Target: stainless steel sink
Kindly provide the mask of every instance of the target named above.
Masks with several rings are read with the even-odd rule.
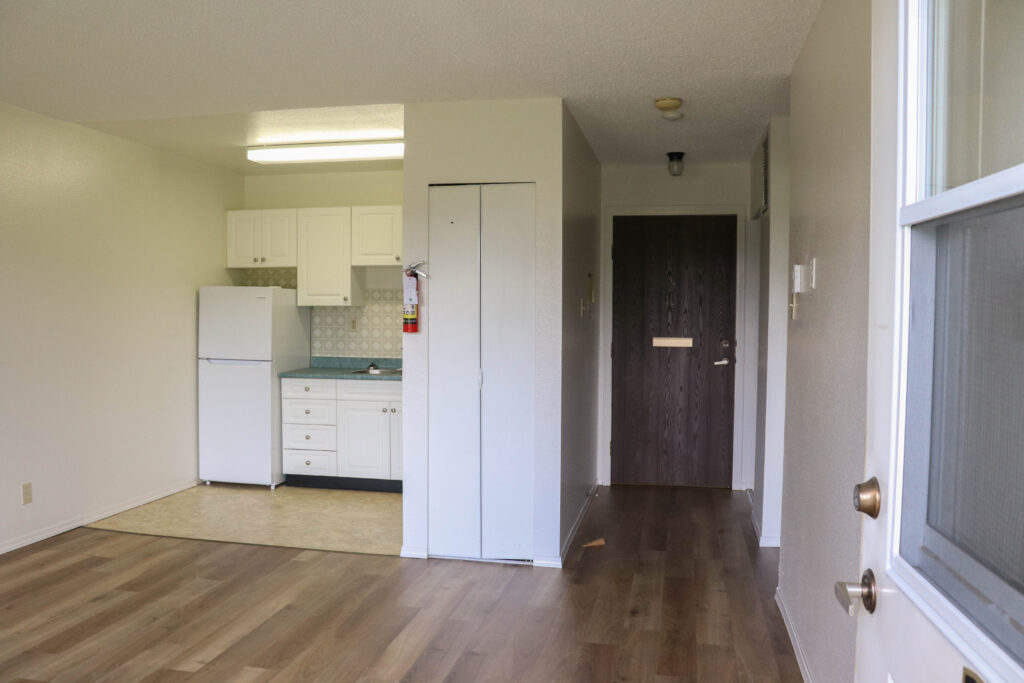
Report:
[[[379,368],[374,367],[365,369],[352,371],[352,374],[361,374],[376,375],[389,376],[402,375],[402,369],[400,368],[395,369],[389,368]]]

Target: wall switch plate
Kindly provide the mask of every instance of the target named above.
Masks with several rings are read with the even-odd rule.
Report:
[[[792,275],[792,292],[795,294],[801,294],[806,293],[809,289],[810,276],[809,275],[809,266],[805,265],[794,265]]]
[[[32,490],[32,486],[31,482],[27,482],[22,484],[22,502],[24,506],[32,502],[33,498]]]

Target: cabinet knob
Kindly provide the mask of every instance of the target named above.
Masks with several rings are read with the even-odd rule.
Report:
[[[383,408],[382,411],[383,413],[387,413],[388,411],[388,409],[387,408]]]
[[[395,408],[391,408],[390,412],[392,413],[396,413],[396,409]]]
[[[258,258],[256,257],[254,257],[253,260],[254,263],[258,263]]]
[[[400,262],[401,258],[401,256],[399,255],[395,255],[394,257],[395,261],[396,261]]]
[[[305,437],[306,440],[310,440],[311,439],[311,435],[310,434],[306,434]]]
[[[310,386],[305,386],[304,389],[307,392],[311,391],[310,390]]]
[[[306,460],[305,463],[308,466],[312,465],[310,460]]]
[[[305,414],[308,415],[311,413],[310,409],[305,409]]]
[[[266,260],[266,258],[265,257],[261,257],[260,260],[261,262],[265,262]]]
[[[349,298],[350,297],[347,296],[343,297],[343,301],[347,302],[348,300],[349,302]]]

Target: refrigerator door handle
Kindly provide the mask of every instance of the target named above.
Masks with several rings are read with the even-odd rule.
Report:
[[[214,365],[227,365],[250,366],[255,366],[268,363],[271,361],[251,360],[223,359],[215,359],[207,358],[203,360],[209,364]]]

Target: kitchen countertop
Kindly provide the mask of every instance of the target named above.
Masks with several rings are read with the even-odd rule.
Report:
[[[354,374],[358,370],[365,370],[369,364],[373,363],[383,369],[401,368],[402,360],[393,358],[385,359],[342,357],[322,357],[314,356],[311,360],[311,367],[278,373],[280,378],[333,379],[388,381],[401,381],[402,375],[388,375]]]

